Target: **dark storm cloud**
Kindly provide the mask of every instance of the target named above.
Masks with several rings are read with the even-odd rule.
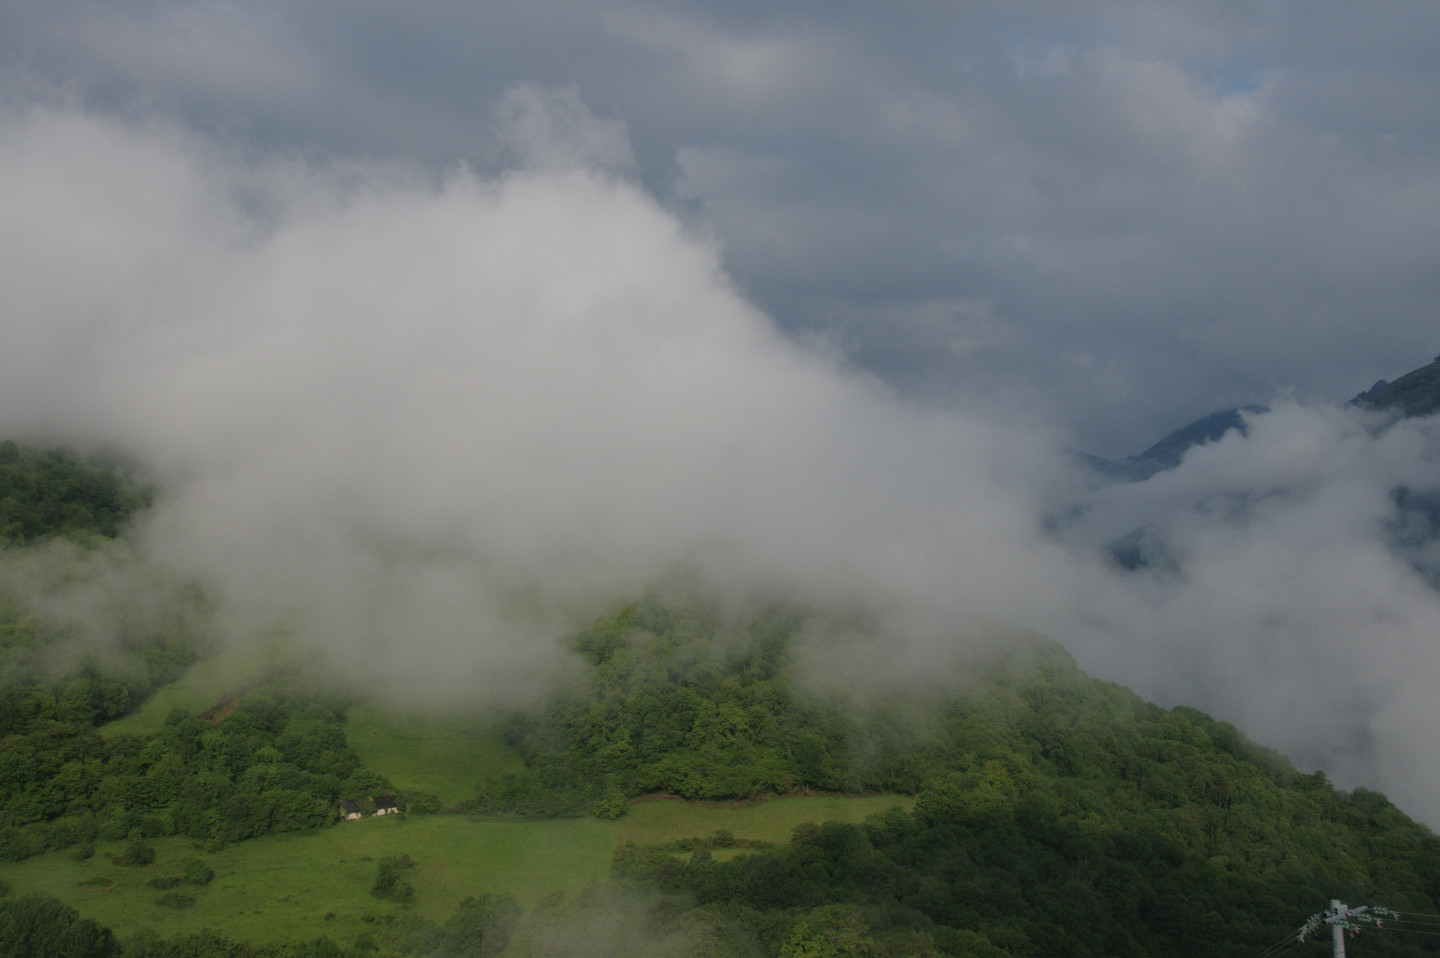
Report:
[[[718,233],[730,273],[790,330],[819,335],[905,391],[943,399],[990,397],[1064,419],[1097,452],[1133,452],[1173,426],[1217,407],[1264,400],[1277,388],[1337,400],[1432,353],[1440,197],[1440,68],[1429,47],[1440,20],[1434,5],[1159,3],[860,6],[626,2],[493,4],[153,3],[24,3],[9,13],[0,48],[11,84],[59,86],[81,101],[139,114],[166,114],[266,150],[418,160],[435,166],[505,164],[487,124],[495,103],[517,83],[572,90],[597,117],[626,125],[646,187]]]

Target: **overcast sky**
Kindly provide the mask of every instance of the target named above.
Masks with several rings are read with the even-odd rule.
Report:
[[[484,172],[521,161],[503,103],[519,87],[567,95],[614,134],[610,161],[695,230],[715,236],[732,281],[781,325],[927,403],[999,402],[1063,425],[1081,447],[1103,454],[1135,453],[1173,428],[1217,408],[1272,400],[1277,393],[1334,402],[1428,361],[1440,347],[1434,315],[1440,276],[1440,6],[1426,0],[1359,5],[1347,2],[922,2],[903,4],[644,2],[637,0],[376,3],[17,0],[0,12],[0,86],[12,104],[47,100],[134,119],[165,119],[258,154],[409,162],[437,172],[463,164]]]

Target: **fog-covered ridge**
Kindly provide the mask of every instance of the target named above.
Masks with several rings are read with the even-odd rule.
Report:
[[[1440,599],[1396,540],[1396,489],[1431,490],[1440,438],[1435,421],[1273,399],[1264,413],[1141,482],[1104,484],[1067,452],[1075,437],[1059,426],[996,406],[917,407],[822,349],[796,343],[734,288],[709,237],[694,234],[616,166],[613,125],[541,122],[574,102],[524,101],[525,161],[491,177],[457,169],[441,177],[381,164],[326,164],[245,153],[157,122],[131,124],[64,107],[9,111],[0,120],[0,309],[10,319],[0,357],[0,432],[11,437],[119,444],[150,464],[161,490],[133,542],[142,559],[201,582],[234,639],[285,628],[323,652],[340,675],[410,700],[529,703],[569,661],[558,640],[682,567],[721,595],[784,595],[798,602],[871,610],[880,640],[817,634],[812,682],[931,681],[995,620],[1039,631],[1067,645],[1087,669],[1167,704],[1194,703],[1346,784],[1372,784],[1427,821],[1440,821],[1435,725]],[[1109,547],[1138,528],[1162,561],[1124,570]]]

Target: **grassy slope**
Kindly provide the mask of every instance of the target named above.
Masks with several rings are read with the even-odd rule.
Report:
[[[404,875],[415,886],[415,912],[442,922],[464,897],[488,891],[511,894],[527,907],[556,890],[570,895],[607,876],[613,848],[626,841],[655,842],[707,835],[727,828],[738,838],[786,842],[794,825],[807,821],[861,821],[866,815],[910,800],[892,796],[853,798],[825,796],[782,799],[737,807],[710,807],[675,801],[641,802],[622,820],[570,819],[532,822],[479,820],[458,816],[369,819],[312,832],[271,836],[232,846],[217,854],[198,853],[192,841],[179,837],[156,840],[157,862],[141,869],[113,864],[103,853],[120,853],[124,843],[103,844],[91,860],[77,863],[63,850],[0,868],[19,893],[37,892],[57,897],[124,936],[148,925],[168,935],[210,927],[235,937],[259,941],[327,935],[346,944],[371,926],[362,919],[399,912],[402,908],[369,895],[380,857],[407,854],[418,864]],[[196,906],[180,912],[153,904],[162,892],[145,885],[151,878],[179,873],[182,858],[197,853],[217,872],[210,886],[177,886],[176,891],[196,897]]]
[[[261,941],[282,937],[311,937],[323,933],[348,942],[367,927],[361,916],[393,913],[398,907],[368,894],[377,872],[376,858],[409,854],[418,864],[405,876],[416,888],[416,912],[443,921],[465,895],[502,890],[529,904],[555,890],[572,893],[606,875],[614,835],[595,820],[568,820],[540,823],[473,822],[453,817],[365,820],[308,833],[270,836],[233,846],[218,854],[200,854],[216,871],[216,879],[206,887],[178,886],[176,890],[196,897],[196,907],[178,912],[153,904],[161,892],[145,885],[153,877],[179,873],[179,862],[194,851],[193,843],[182,838],[156,839],[157,863],[141,868],[118,866],[99,854],[88,862],[74,862],[63,852],[48,854],[2,869],[18,891],[54,895],[123,935],[148,925],[170,935],[210,927],[237,937]],[[100,850],[119,853],[124,843],[111,843]],[[106,885],[83,884],[100,876],[112,880]]]
[[[667,842],[683,838],[708,836],[717,830],[727,829],[737,838],[761,840],[779,844],[788,842],[795,826],[807,822],[819,823],[829,821],[862,822],[866,816],[898,805],[908,809],[914,804],[909,796],[885,795],[851,797],[823,795],[774,799],[761,803],[720,806],[674,800],[644,801],[632,806],[627,816],[612,823],[618,840],[646,844]]]
[[[226,696],[243,690],[247,685],[260,679],[267,673],[297,661],[299,657],[289,640],[278,636],[231,647],[214,656],[197,662],[175,681],[155,691],[138,710],[100,727],[98,732],[105,736],[151,734],[160,729],[171,710],[178,707],[192,713],[201,713],[220,703]]]
[[[523,765],[519,753],[505,744],[498,729],[478,721],[402,713],[371,704],[352,705],[346,716],[346,741],[366,766],[388,777],[400,792],[428,792],[438,795],[442,803],[449,805],[474,797],[480,777],[519,770]]]
[[[19,893],[52,894],[124,936],[147,926],[167,935],[212,928],[234,937],[259,941],[327,935],[346,944],[373,925],[364,919],[400,912],[401,907],[370,896],[379,858],[407,854],[418,864],[404,876],[415,886],[415,913],[442,922],[464,897],[488,891],[511,894],[527,907],[557,890],[570,895],[607,876],[613,849],[624,842],[656,843],[710,835],[725,828],[737,838],[784,843],[797,823],[835,820],[857,822],[869,814],[912,802],[906,796],[811,796],[744,804],[697,804],[674,800],[641,801],[622,820],[501,821],[452,816],[370,819],[311,832],[269,836],[207,855],[182,836],[156,840],[157,862],[141,869],[113,864],[104,853],[120,853],[123,843],[102,844],[92,860],[76,863],[67,850],[0,867]],[[449,805],[473,795],[478,777],[515,770],[522,762],[494,727],[472,720],[396,712],[372,703],[353,706],[347,714],[346,738],[368,767],[389,777],[398,789],[433,792]],[[263,675],[278,659],[273,643],[239,647],[196,665],[178,681],[160,690],[141,710],[103,728],[105,734],[143,734],[159,727],[172,707],[203,711]],[[151,878],[179,873],[182,858],[198,853],[217,873],[210,886],[177,886],[176,891],[196,898],[195,907],[179,911],[154,904],[163,891],[146,886]],[[721,848],[716,858],[742,853]]]

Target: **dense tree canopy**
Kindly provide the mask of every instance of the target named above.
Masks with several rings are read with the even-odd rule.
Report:
[[[1162,709],[1117,686],[1084,676],[1064,650],[1040,638],[1015,642],[982,658],[966,693],[871,700],[848,709],[799,695],[791,680],[789,646],[799,619],[772,611],[723,628],[703,607],[641,606],[600,623],[576,641],[591,667],[586,680],[557,697],[539,717],[516,719],[511,733],[529,757],[533,782],[560,781],[594,798],[600,788],[673,792],[690,797],[752,796],[799,789],[892,790],[915,795],[913,813],[897,808],[865,826],[824,823],[798,829],[790,846],[721,862],[699,853],[686,865],[668,848],[624,850],[616,866],[624,876],[723,911],[778,954],[1200,955],[1256,953],[1334,897],[1430,914],[1440,910],[1440,839],[1372,791],[1343,792],[1193,708]],[[481,801],[503,808],[505,782],[482,786]],[[1392,940],[1375,953],[1413,953],[1414,941]]]
[[[146,495],[113,464],[89,461],[62,449],[22,449],[11,440],[0,441],[0,544],[26,544],[53,535],[114,537],[144,503]]]

